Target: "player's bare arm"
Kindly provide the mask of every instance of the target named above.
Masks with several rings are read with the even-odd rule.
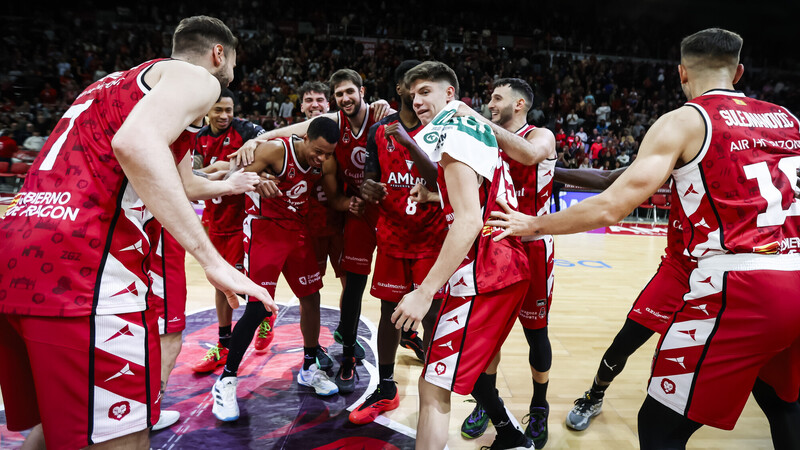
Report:
[[[508,235],[518,236],[552,234],[567,234],[585,231],[617,223],[662,186],[676,166],[692,159],[699,151],[703,142],[705,126],[699,114],[690,107],[685,106],[661,117],[645,136],[638,155],[631,166],[605,191],[560,212],[539,217],[533,217],[513,211],[503,204],[505,212],[493,212],[489,225],[505,228],[504,232],[497,236],[496,241]]]
[[[178,169],[187,197],[190,201],[205,200],[227,195],[234,195],[243,193],[253,191],[260,180],[257,174],[243,172],[241,169],[231,174],[231,176],[225,179],[215,180],[198,176],[194,174],[191,168],[192,158],[188,153],[179,164]],[[221,173],[219,172],[212,172],[215,174]]]
[[[418,203],[424,203],[431,202],[440,203],[441,199],[438,192],[435,192],[428,189],[427,186],[421,184],[417,184],[410,190],[409,196],[412,200]]]
[[[365,204],[364,200],[356,196],[348,197],[344,195],[340,187],[337,176],[337,170],[338,166],[335,158],[330,158],[323,163],[322,170],[322,178],[321,185],[329,202],[330,207],[337,211],[349,211],[354,214],[359,215],[363,212]]]
[[[277,186],[275,175],[279,173],[283,166],[286,153],[283,144],[279,141],[262,142],[258,145],[253,155],[253,161],[248,165],[244,167],[245,172],[249,172],[262,175],[256,189],[259,195],[265,198],[270,198],[283,195]]]
[[[628,167],[611,170],[597,169],[571,169],[556,167],[554,174],[554,181],[590,189],[604,190],[610,186]]]
[[[389,115],[393,114],[397,111],[390,107],[389,103],[384,99],[379,99],[369,105],[373,113],[374,120],[377,122]]]
[[[403,297],[392,316],[392,320],[398,329],[416,329],[428,310],[434,295],[449,279],[467,254],[483,226],[480,201],[478,194],[478,176],[472,168],[444,154],[441,161],[444,171],[444,176],[455,218],[448,232],[436,261],[419,287]]]
[[[253,283],[224,261],[208,239],[185,193],[169,145],[176,140],[184,129],[206,113],[215,102],[220,92],[219,81],[204,68],[180,61],[171,61],[158,64],[147,74],[146,81],[153,88],[133,109],[112,140],[112,147],[119,163],[136,192],[153,214],[187,251],[199,261],[212,285],[224,292],[231,306],[238,307],[237,293],[248,294],[260,299],[268,309],[277,311],[277,307],[267,291]]]
[[[546,159],[556,157],[555,144],[555,138],[551,131],[545,128],[537,128],[531,131],[526,139],[505,129],[479,114],[465,104],[461,103],[456,114],[458,116],[471,116],[480,121],[490,126],[495,134],[499,148],[500,148],[514,160],[524,165],[532,165],[540,162]]]
[[[380,182],[381,175],[379,158],[377,145],[375,139],[375,135],[378,129],[382,125],[379,123],[374,125],[369,129],[366,147],[366,155],[364,169],[364,179],[360,187],[360,194],[362,199],[366,202],[376,204],[383,200],[388,194],[385,184]]]

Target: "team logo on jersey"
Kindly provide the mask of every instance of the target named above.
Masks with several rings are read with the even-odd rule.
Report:
[[[414,164],[413,161],[407,160],[406,159],[406,164],[409,171],[411,171]]]
[[[226,146],[230,145],[230,137],[226,137],[223,142],[223,146]]]
[[[359,169],[364,169],[366,157],[366,148],[358,146],[354,148],[351,154],[351,162]]]
[[[436,143],[439,139],[439,133],[434,131],[434,132],[427,133],[423,138],[425,142],[431,144]]]
[[[350,131],[349,127],[346,127],[345,130],[344,134],[342,137],[342,142],[346,144],[348,144],[350,141]]]
[[[308,191],[308,186],[306,181],[302,180],[297,184],[290,189],[286,193],[287,196],[292,199],[296,199]]]
[[[108,413],[108,417],[115,420],[120,421],[127,415],[129,414],[131,410],[130,405],[128,401],[122,401],[112,405],[109,409]]]
[[[661,382],[661,387],[663,391],[667,394],[674,394],[676,390],[676,387],[674,382],[667,378],[663,378]]]
[[[388,140],[387,146],[387,150],[390,152],[392,152],[395,148],[395,146],[392,138],[390,137]]]
[[[684,369],[686,369],[685,362],[684,364],[685,357],[681,356],[682,357],[670,358],[665,358],[666,360],[674,362],[678,364]]]
[[[295,168],[291,168],[288,174],[288,177],[291,178],[295,177],[296,173]]]
[[[436,374],[440,376],[444,374],[447,369],[446,365],[444,363],[440,362],[438,362],[435,367],[435,370]]]
[[[683,333],[687,335],[694,341],[696,341],[696,329],[693,329],[689,330],[678,330],[678,332]]]

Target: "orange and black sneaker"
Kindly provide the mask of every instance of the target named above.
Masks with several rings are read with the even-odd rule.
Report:
[[[385,411],[390,411],[396,409],[399,405],[399,393],[395,387],[392,398],[379,385],[374,392],[370,395],[367,398],[363,403],[350,413],[349,418],[350,422],[361,425],[373,422],[379,414]]]
[[[407,331],[403,331],[401,336],[400,345],[405,348],[410,349],[415,352],[418,359],[423,362],[425,361],[425,351],[423,348],[423,343],[417,332],[412,330]]]
[[[203,359],[193,366],[192,370],[199,373],[212,372],[218,367],[225,365],[227,361],[228,349],[224,347],[219,343],[209,349]]]

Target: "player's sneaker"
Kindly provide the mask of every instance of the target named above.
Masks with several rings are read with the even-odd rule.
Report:
[[[365,350],[361,344],[356,339],[354,351],[354,356],[357,361],[362,361],[365,357]],[[334,339],[338,344],[343,344],[343,338],[341,334],[338,329],[334,331]]]
[[[485,446],[481,447],[481,450],[487,449],[488,450],[497,450],[518,449],[531,448],[532,444],[531,440],[521,432],[518,429],[516,433],[497,435],[491,446]]]
[[[420,361],[425,361],[425,352],[423,348],[423,343],[421,339],[416,331],[403,331],[401,336],[400,345],[405,348],[413,350]]]
[[[570,428],[577,431],[585,430],[590,424],[591,418],[601,413],[602,407],[603,399],[594,399],[590,397],[590,391],[586,391],[583,397],[579,398],[574,401],[575,405],[566,418],[566,425]]]
[[[478,402],[470,415],[463,421],[461,429],[462,438],[473,439],[483,435],[488,426],[490,420],[487,414],[481,405]]]
[[[549,407],[535,407],[530,410],[530,413],[525,416],[522,421],[523,424],[527,423],[527,426],[525,430],[525,435],[530,438],[535,448],[540,449],[544,447],[548,438],[548,425]]]
[[[202,360],[195,364],[192,368],[192,371],[202,373],[215,371],[214,370],[218,367],[226,365],[229,350],[223,346],[218,342],[215,346],[210,348]]]
[[[297,379],[298,384],[313,388],[316,394],[322,396],[328,396],[339,392],[338,386],[329,379],[326,373],[322,370],[318,369],[316,365],[312,364],[307,371],[302,369],[298,372]]]
[[[217,419],[227,422],[239,419],[239,408],[236,395],[236,390],[238,382],[238,377],[227,377],[218,379],[215,383],[212,389],[214,400],[212,412]]]
[[[333,360],[329,357],[326,347],[318,346],[316,356],[316,364],[318,368],[324,371],[327,371],[333,368]]]
[[[391,398],[383,392],[379,385],[374,392],[370,395],[367,398],[363,403],[350,413],[349,418],[350,422],[361,425],[373,422],[381,412],[395,410],[399,405],[399,393],[395,389],[395,394]]]
[[[274,333],[273,331],[276,315],[274,314],[268,317],[259,325],[254,344],[254,349],[258,351],[266,349],[272,341],[274,337]]]
[[[335,382],[339,389],[340,394],[347,394],[352,393],[355,389],[355,382],[358,375],[356,369],[356,362],[354,357],[342,359],[339,370],[336,375]]]
[[[177,422],[180,418],[180,412],[171,410],[161,410],[160,416],[158,422],[152,427],[152,431],[158,431],[166,428],[171,426]]]

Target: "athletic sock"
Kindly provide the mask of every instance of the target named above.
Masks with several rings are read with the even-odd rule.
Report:
[[[396,392],[396,385],[393,379],[393,373],[395,364],[394,363],[390,364],[379,364],[379,375],[380,379],[379,386],[383,392],[387,394],[389,397],[393,397]]]
[[[237,372],[233,372],[229,371],[227,367],[225,367],[220,377],[220,379],[223,379],[229,377],[237,377]]]
[[[232,325],[227,325],[229,326],[219,327],[219,343],[225,348],[229,348],[232,332]]]
[[[355,345],[343,345],[343,349],[342,354],[344,359],[351,358],[355,357],[354,356],[355,350]]]
[[[599,380],[596,376],[590,390],[590,396],[595,399],[603,399],[605,391],[611,384],[599,385]]]
[[[308,370],[312,364],[316,364],[316,357],[317,347],[304,347],[304,351],[303,370]]]
[[[533,395],[532,400],[530,406],[530,411],[535,407],[541,407],[548,408],[549,405],[546,399],[548,384],[549,386],[549,380],[543,383],[538,383],[533,379]]]
[[[471,394],[475,399],[484,409],[494,425],[498,435],[505,434],[512,432],[518,432],[511,422],[506,411],[503,403],[498,394],[498,392],[494,387],[492,379],[496,379],[496,373],[494,376],[483,373],[478,377]]]

